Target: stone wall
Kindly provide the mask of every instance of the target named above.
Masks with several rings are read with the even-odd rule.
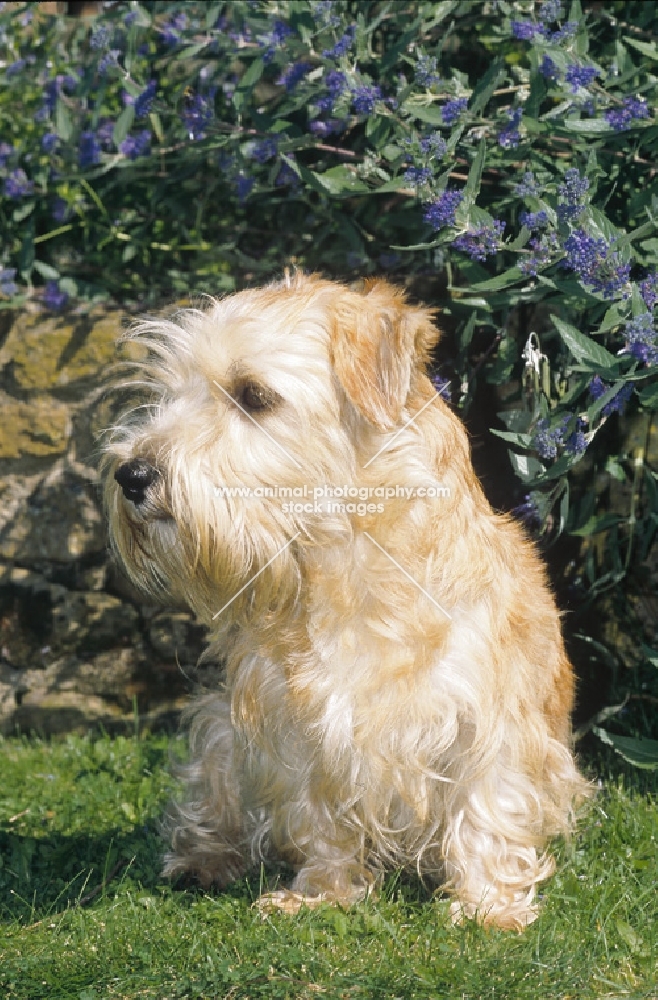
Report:
[[[112,732],[134,727],[136,715],[146,726],[174,725],[191,684],[188,678],[203,646],[203,631],[188,613],[149,606],[132,589],[110,558],[101,504],[98,466],[101,432],[111,424],[118,402],[107,389],[116,378],[116,362],[129,357],[129,347],[117,347],[117,339],[129,320],[123,312],[99,310],[55,316],[36,313],[0,313],[0,689],[0,733],[31,732],[46,734],[101,726]]]

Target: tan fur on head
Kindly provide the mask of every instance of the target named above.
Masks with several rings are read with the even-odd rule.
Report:
[[[352,902],[365,894],[387,866],[412,866],[454,894],[453,915],[521,929],[536,916],[535,887],[553,871],[547,839],[570,828],[574,798],[587,791],[570,752],[573,675],[564,651],[557,612],[540,561],[516,522],[492,512],[473,473],[465,430],[431,385],[424,369],[438,334],[428,311],[408,304],[402,292],[381,281],[366,282],[362,291],[296,273],[277,283],[137,327],[133,334],[151,348],[142,376],[150,398],[113,431],[107,450],[106,500],[114,549],[134,582],[148,593],[189,605],[210,628],[210,653],[226,661],[226,682],[196,700],[189,710],[191,762],[185,769],[187,798],[171,808],[166,874],[194,873],[203,883],[226,883],[263,857],[282,859],[297,870],[292,888],[266,897],[262,904],[291,910],[320,901]]]
[[[363,294],[345,293],[337,299],[332,311],[331,354],[336,374],[346,394],[359,413],[383,431],[395,427],[409,394],[415,369],[423,369],[440,334],[432,323],[430,311],[411,307],[406,303],[403,292],[382,281],[366,281]]]

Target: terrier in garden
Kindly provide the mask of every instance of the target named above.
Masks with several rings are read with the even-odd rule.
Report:
[[[284,861],[297,872],[291,887],[263,895],[259,905],[293,911],[322,902],[350,905],[368,894],[388,867],[410,867],[452,894],[452,919],[471,917],[500,927],[522,929],[536,917],[536,888],[554,869],[546,842],[571,828],[573,802],[586,789],[569,747],[574,678],[562,642],[559,618],[540,560],[516,521],[492,511],[473,472],[465,429],[433,387],[425,370],[439,333],[428,310],[408,304],[402,292],[379,280],[356,288],[298,274],[277,283],[140,325],[130,334],[149,349],[141,377],[151,397],[115,427],[107,448],[106,498],[113,546],[135,585],[153,597],[188,605],[211,631],[208,658],[225,664],[214,689],[199,696],[189,709],[191,758],[185,768],[185,798],[170,808],[166,875],[194,874],[204,885],[228,883],[261,859]]]

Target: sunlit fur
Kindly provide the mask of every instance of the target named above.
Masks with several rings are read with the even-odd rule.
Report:
[[[409,866],[453,894],[452,914],[519,930],[536,917],[535,889],[554,869],[545,847],[550,836],[569,833],[574,799],[587,791],[569,750],[573,679],[561,638],[559,618],[539,558],[515,521],[492,511],[473,472],[465,429],[428,380],[424,368],[438,334],[428,311],[408,305],[401,291],[375,280],[356,290],[315,277],[299,276],[139,326],[132,335],[150,348],[141,374],[149,400],[112,431],[107,449],[106,500],[114,548],[134,583],[152,596],[188,604],[211,630],[209,656],[226,661],[226,677],[189,708],[191,763],[185,768],[186,798],[171,807],[165,873],[224,884],[261,859],[282,859],[297,871],[291,889],[271,894],[263,901],[290,910],[319,899],[347,903],[362,897],[387,867]],[[383,513],[286,514],[279,499],[221,498],[216,486],[297,486],[302,485],[447,486],[449,497],[386,500]],[[124,460],[144,458],[161,474],[140,505],[126,499],[111,475]],[[273,403],[247,417],[232,400],[246,382],[262,386]]]

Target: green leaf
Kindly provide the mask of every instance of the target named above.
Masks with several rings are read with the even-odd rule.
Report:
[[[617,245],[621,246],[635,241],[649,235],[658,229],[658,223],[652,220],[650,220],[630,232],[620,235]],[[657,241],[646,241],[652,244],[654,249]],[[645,243],[641,243],[642,249],[647,248]]]
[[[158,141],[162,144],[164,143],[164,133],[160,117],[157,113],[151,112],[149,115],[149,119],[153,127]]]
[[[520,455],[510,450],[508,452],[512,465],[517,476],[526,482],[539,478],[545,471],[545,467],[534,457],[525,455]]]
[[[602,410],[617,394],[626,384],[627,379],[619,379],[602,394],[587,410],[588,420],[591,425]]]
[[[20,204],[12,211],[12,221],[15,223],[23,222],[27,217],[31,215],[35,207],[35,200],[26,200],[22,205]]]
[[[612,455],[606,460],[605,467],[605,471],[613,478],[620,482],[624,482],[626,479],[626,474],[623,467],[618,460],[616,456]]]
[[[241,111],[246,101],[248,94],[263,74],[265,64],[262,58],[257,58],[251,64],[242,76],[233,96],[233,104],[237,111]]]
[[[619,935],[627,946],[633,953],[639,953],[642,949],[643,939],[637,933],[631,925],[620,919],[616,919],[616,928]]]
[[[131,79],[127,77],[122,80],[122,86],[130,96],[137,98],[142,93],[144,88]]]
[[[113,141],[117,149],[125,139],[134,121],[135,115],[135,106],[132,104],[123,109],[114,126],[113,133]]]
[[[477,319],[477,314],[474,310],[470,315],[468,320],[461,332],[459,338],[460,351],[462,352],[466,351],[471,342]]]
[[[261,77],[264,69],[264,62],[262,58],[258,58],[253,61],[241,78],[239,84],[239,90],[245,90],[252,87]]]
[[[23,237],[21,249],[18,261],[18,269],[20,274],[27,279],[34,263],[35,255],[34,230],[34,220],[32,216],[26,226]]]
[[[479,115],[485,108],[491,98],[499,83],[506,74],[506,69],[504,61],[500,58],[494,60],[494,61],[475,87],[469,103],[468,111],[474,116]]]
[[[397,61],[401,53],[406,51],[409,44],[416,40],[418,33],[418,28],[421,18],[416,18],[409,29],[401,35],[398,36],[395,44],[389,49],[381,60],[380,67],[380,73],[386,73]]]
[[[215,25],[220,16],[223,6],[223,4],[219,2],[213,2],[206,5],[205,24],[206,31],[212,29]]]
[[[333,195],[361,193],[368,192],[370,189],[356,174],[354,170],[343,164],[331,168],[323,173],[316,173],[315,175],[322,186]]]
[[[609,243],[614,243],[616,250],[621,244],[621,238],[626,235],[623,231],[617,228],[599,209],[592,205],[587,207],[586,216],[586,220],[589,224],[589,230],[591,235],[605,239]]]
[[[478,151],[471,166],[466,184],[463,190],[463,207],[467,207],[474,202],[479,192],[482,172],[486,157],[487,148],[484,138],[480,143]]]
[[[651,648],[643,644],[642,647],[642,651],[647,660],[652,663],[653,666],[658,668],[658,650],[654,650]]]
[[[558,479],[562,476],[569,472],[572,467],[580,461],[581,455],[577,454],[563,454],[547,469],[542,474],[538,476],[536,481],[538,485],[554,479]]]
[[[619,736],[612,734],[598,726],[593,726],[592,730],[604,743],[610,746],[625,760],[641,769],[652,770],[658,769],[658,741],[654,740]]]
[[[579,120],[567,119],[561,123],[561,127],[570,132],[590,135],[597,133],[604,133],[613,131],[612,128],[605,119],[581,119]]]
[[[375,189],[374,189],[373,193],[381,193],[392,192],[400,190],[405,190],[409,188],[409,183],[402,175],[391,179]]]
[[[602,333],[607,332],[615,328],[625,321],[628,311],[626,305],[621,303],[616,302],[607,309],[602,322],[597,332]]]
[[[569,511],[569,484],[568,480],[564,480],[564,490],[560,499],[559,514],[559,520],[558,533],[561,534],[564,530],[568,521]]]
[[[589,537],[603,532],[608,530],[612,527],[621,523],[625,519],[618,515],[610,514],[605,514],[600,516],[592,515],[586,523],[579,528],[570,530],[570,535],[581,537]]]
[[[506,426],[509,430],[523,433],[528,430],[532,422],[532,414],[529,410],[523,409],[509,410],[498,412],[496,415]]]
[[[531,230],[524,226],[523,225],[515,240],[506,245],[506,249],[512,251],[517,251],[522,249],[526,245],[532,234]]]
[[[187,59],[193,58],[207,46],[208,42],[204,40],[203,42],[197,43],[189,46],[177,53],[177,59],[183,61]]]
[[[524,108],[524,123],[528,126],[528,120],[537,119],[543,101],[547,92],[546,84],[541,74],[535,71],[531,76],[530,87],[530,93]]]
[[[69,110],[61,97],[58,97],[56,102],[55,115],[55,126],[58,136],[65,142],[69,140],[73,131],[73,122]]]
[[[531,445],[532,435],[527,433],[522,433],[510,431],[504,431],[492,428],[489,430],[494,435],[508,442],[523,448],[529,448]]]
[[[35,260],[33,266],[35,271],[37,271],[41,276],[47,280],[54,280],[59,279],[60,276],[58,270],[42,261]]]
[[[649,43],[627,37],[625,37],[626,44],[631,46],[644,55],[654,60],[658,61],[658,48],[654,40]]]
[[[610,369],[616,367],[617,359],[603,347],[554,314],[551,317],[562,339],[578,362],[588,361],[598,366]]]
[[[424,105],[418,104],[412,101],[406,101],[401,110],[416,119],[431,125],[439,125],[443,124],[441,108],[435,105]]]
[[[517,282],[525,276],[518,267],[513,267],[509,269],[493,278],[487,280],[470,286],[470,290],[479,292],[486,291],[496,291],[504,288]]]
[[[642,405],[646,408],[652,410],[658,408],[658,382],[649,386],[638,393],[639,399]]]

